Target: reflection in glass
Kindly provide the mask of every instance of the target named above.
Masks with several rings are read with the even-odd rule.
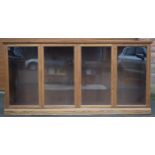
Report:
[[[73,75],[73,47],[46,47],[44,48],[45,62],[45,104],[50,105],[73,105],[74,103],[74,98]]]
[[[9,78],[10,96],[10,104],[13,105],[25,105],[38,104],[38,72],[37,68],[38,64],[38,53],[37,47],[11,47],[8,49],[9,65],[9,74],[10,80]]]
[[[111,48],[109,47],[83,47],[82,50],[82,104],[85,105],[106,105],[111,104],[111,92],[110,94],[111,86]]]
[[[123,105],[138,105],[143,104],[144,106],[145,102],[146,82],[146,48],[144,47],[119,47],[118,50],[118,104]]]

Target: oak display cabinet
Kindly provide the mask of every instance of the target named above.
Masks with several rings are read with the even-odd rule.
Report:
[[[122,114],[151,114],[150,101],[150,49],[151,41],[147,40],[125,39],[44,39],[11,39],[7,39],[0,39],[0,90],[4,90],[6,95],[5,96],[4,111],[5,115],[89,115]]]

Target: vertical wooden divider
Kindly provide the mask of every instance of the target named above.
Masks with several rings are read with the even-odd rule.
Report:
[[[117,47],[116,45],[112,45],[112,49],[111,60],[111,99],[112,107],[116,107],[117,105]]]
[[[150,107],[150,99],[151,95],[150,88],[151,90],[150,86],[151,82],[150,83],[151,79],[151,75],[150,77],[151,73],[151,46],[149,45],[147,45],[147,53],[146,68],[146,107]]]
[[[44,100],[44,93],[45,95],[44,90],[44,51],[43,46],[39,46],[38,49],[38,63],[39,61],[38,66],[38,72],[39,80],[38,78],[39,86],[39,102],[40,108],[44,108],[45,101]]]
[[[74,103],[76,108],[80,108],[81,106],[81,49],[80,45],[75,45],[74,48],[74,89],[75,87],[74,94]]]
[[[5,82],[4,86],[5,84],[5,90],[4,88],[5,94],[5,98],[4,99],[5,105],[4,106],[5,108],[9,108],[10,102],[9,104],[10,100],[10,95],[9,80],[9,63],[8,52],[8,48],[5,44],[4,46],[3,44],[2,49],[4,53],[4,66],[5,70],[4,75],[5,73],[4,77],[5,75],[5,81],[3,82]]]

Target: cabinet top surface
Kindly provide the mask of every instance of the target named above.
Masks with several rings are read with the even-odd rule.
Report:
[[[59,44],[57,43],[66,44],[97,44],[150,44],[152,43],[151,39],[138,39],[134,38],[130,39],[124,38],[115,39],[107,38],[0,38],[0,44],[5,43],[3,44],[16,43],[40,43],[44,44],[48,43]]]

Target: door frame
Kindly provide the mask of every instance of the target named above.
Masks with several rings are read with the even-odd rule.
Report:
[[[79,90],[80,86],[79,85],[80,75],[75,74],[78,72],[79,72],[79,60],[78,58],[80,54],[78,47],[78,45],[74,44],[41,44],[40,47],[40,53],[41,57],[40,55],[41,61],[40,59],[41,65],[41,73],[42,71],[41,80],[41,89],[40,93],[42,97],[41,98],[41,108],[44,109],[61,109],[72,108],[79,107],[79,103],[80,101],[78,97],[76,96],[79,94]],[[44,56],[44,47],[73,47],[73,54],[74,64],[73,69],[74,67],[73,71],[74,77],[74,101],[73,105],[45,105],[45,84],[44,86],[45,82],[45,65],[44,61],[45,63]]]
[[[114,76],[115,72],[115,48],[114,49],[115,45],[113,44],[99,44],[93,43],[95,44],[91,43],[93,44],[79,44],[81,53],[82,56],[82,52],[82,47],[110,47],[111,49],[111,71],[110,69],[111,73],[111,81],[110,79],[111,88],[110,99],[111,103],[106,105],[95,105],[95,102],[94,105],[82,105],[82,102],[81,104],[81,108],[108,108],[115,107],[115,102],[116,104],[115,100],[114,95],[115,97],[115,81],[112,77]],[[81,79],[82,77],[82,57],[81,55],[80,59],[81,65]],[[82,89],[80,90],[81,96],[81,102],[82,100]],[[82,86],[82,83],[81,84]]]
[[[145,104],[143,105],[121,105],[119,104],[117,99],[118,97],[117,93],[116,95],[116,99],[117,107],[120,108],[149,108],[150,106],[150,100],[151,90],[150,92],[151,88],[150,86],[151,82],[151,45],[149,44],[115,44],[116,50],[116,64],[118,64],[117,61],[118,51],[118,47],[125,47],[127,46],[136,47],[134,46],[139,47],[146,47],[146,52],[147,50],[146,55],[147,53],[146,58],[146,83],[145,98]],[[114,70],[116,71],[116,76],[118,80],[118,69]],[[116,85],[117,87],[117,82]],[[117,91],[117,88],[116,89]]]
[[[40,108],[41,102],[41,98],[40,94],[41,86],[39,81],[41,80],[41,74],[40,70],[41,68],[39,60],[40,60],[40,44],[20,44],[17,43],[13,44],[9,44],[5,45],[6,60],[7,64],[6,62],[7,66],[7,76],[6,91],[6,99],[5,108],[23,109],[25,108],[28,109],[36,108],[36,109]],[[38,49],[37,54],[38,52],[38,104],[34,105],[33,104],[31,105],[11,105],[10,102],[10,93],[9,78],[9,64],[8,49],[10,47],[37,47]]]

